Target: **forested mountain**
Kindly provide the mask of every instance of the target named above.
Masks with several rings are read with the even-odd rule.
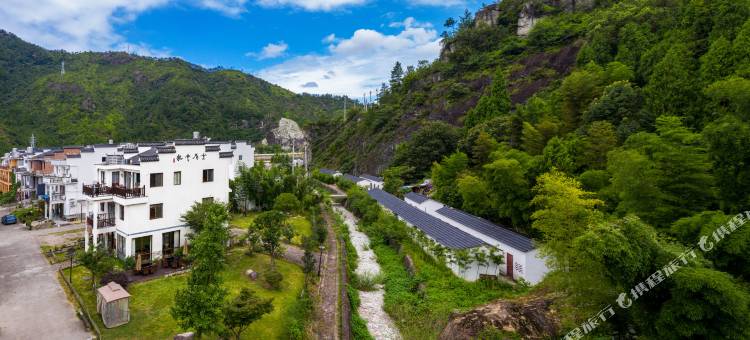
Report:
[[[388,189],[426,178],[433,179],[435,198],[535,237],[555,270],[541,286],[559,293],[557,307],[566,330],[580,325],[624,292],[633,302],[642,292],[644,296],[595,330],[602,335],[641,335],[652,338],[750,339],[750,292],[748,288],[750,257],[750,225],[734,230],[745,218],[735,217],[731,235],[713,233],[720,225],[750,208],[750,4],[747,0],[602,0],[598,1],[506,0],[478,12],[447,20],[441,59],[405,69],[397,64],[377,103],[370,110],[351,110],[344,121],[317,125],[315,153],[320,164],[356,173],[369,172],[384,175]],[[718,242],[655,287],[653,273],[663,274],[664,266],[705,237]],[[634,297],[631,288],[643,285]]]
[[[164,59],[142,57],[120,52],[98,53],[94,52],[74,53],[47,50],[23,41],[11,33],[0,31],[0,150],[6,150],[9,146],[26,145],[32,132],[36,135],[39,145],[54,145],[104,142],[108,139],[121,140],[154,140],[187,137],[195,130],[218,139],[243,139],[258,140],[283,116],[303,124],[342,114],[342,97],[299,95],[240,71],[218,69],[208,70],[176,58]],[[65,75],[61,75],[61,65],[64,60]]]

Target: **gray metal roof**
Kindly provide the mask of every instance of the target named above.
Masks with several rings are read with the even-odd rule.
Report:
[[[324,168],[320,168],[318,171],[323,174],[333,175],[337,173],[339,173],[335,170],[333,170]]]
[[[344,174],[343,177],[348,180],[356,184],[356,183],[365,180],[359,177],[348,174]]]
[[[381,177],[379,177],[367,174],[363,174],[359,177],[369,180],[378,182],[382,182],[385,180]]]
[[[480,233],[512,247],[523,252],[527,252],[536,248],[531,239],[527,237],[507,229],[502,226],[497,225],[484,219],[450,207],[444,206],[435,212],[457,222]]]
[[[396,215],[422,231],[437,242],[446,247],[453,249],[463,249],[479,247],[486,243],[457,228],[412,206],[400,199],[380,189],[368,190],[368,194],[386,208]]]
[[[423,195],[414,192],[410,192],[406,194],[405,193],[405,198],[409,198],[408,199],[417,203],[420,204],[428,200],[429,200],[429,198]]]

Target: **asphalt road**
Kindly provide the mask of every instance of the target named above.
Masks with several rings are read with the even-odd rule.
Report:
[[[91,337],[75,314],[73,306],[69,303],[56,275],[55,268],[48,264],[40,252],[35,235],[55,230],[28,231],[21,224],[9,225],[0,225],[0,339],[87,339]],[[7,210],[1,209],[0,215],[7,215]]]

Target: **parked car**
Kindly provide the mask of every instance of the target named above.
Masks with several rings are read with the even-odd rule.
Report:
[[[17,223],[17,219],[15,215],[9,214],[2,217],[1,221],[3,225],[8,225]]]

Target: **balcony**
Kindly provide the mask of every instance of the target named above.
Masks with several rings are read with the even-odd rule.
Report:
[[[103,196],[107,195],[111,195],[111,189],[110,187],[98,184],[93,184],[91,185],[83,185],[83,193],[88,196],[93,197]]]
[[[103,228],[115,226],[115,218],[114,214],[102,213],[97,215],[97,228]],[[87,226],[93,226],[94,222],[93,215],[89,215],[86,219]]]
[[[120,197],[124,198],[145,197],[145,186],[140,187],[128,188],[121,186],[117,185],[110,188],[111,194]]]

